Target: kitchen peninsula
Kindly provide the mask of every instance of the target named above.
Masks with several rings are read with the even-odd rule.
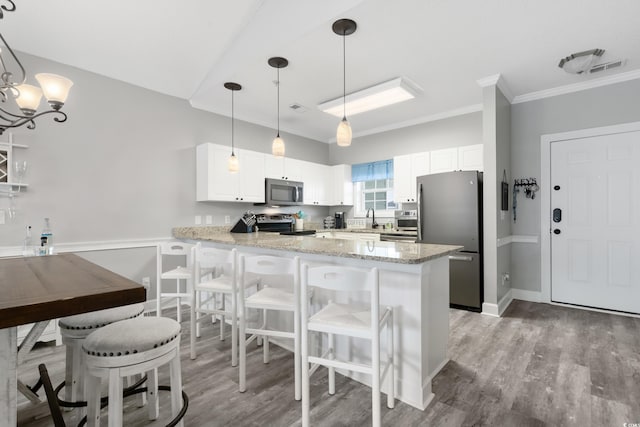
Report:
[[[447,352],[449,329],[449,254],[458,250],[458,246],[320,238],[309,236],[286,236],[273,233],[259,232],[243,234],[229,233],[226,227],[181,227],[173,229],[173,237],[192,243],[200,242],[208,246],[224,248],[236,248],[242,253],[282,256],[300,256],[301,262],[311,264],[334,264],[364,268],[378,267],[380,274],[380,304],[394,306],[394,324],[396,372],[396,398],[423,411],[434,396],[431,391],[431,380],[448,361]],[[337,354],[363,354],[366,361],[369,357],[364,346],[361,351],[353,351],[354,342],[337,342]],[[351,377],[366,384],[371,384],[368,378],[351,373]]]

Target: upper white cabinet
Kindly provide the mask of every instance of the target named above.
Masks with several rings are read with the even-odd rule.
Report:
[[[353,205],[353,187],[351,165],[343,165],[336,165],[331,167],[331,171],[333,180],[333,186],[330,196],[329,194],[330,205],[334,206],[347,205]]]
[[[474,145],[458,147],[458,168],[461,170],[474,170],[483,171],[483,144],[478,144]]]
[[[320,164],[308,162],[301,162],[303,167],[302,181],[304,182],[304,204],[309,205],[322,205],[326,206],[331,204],[329,198],[330,191],[333,186],[333,178],[331,174],[332,170],[331,167]]]
[[[230,147],[208,143],[196,146],[196,173],[197,177],[196,188],[197,201],[230,201],[263,203],[265,195],[264,189],[265,163],[264,154],[236,148],[235,152],[240,164],[240,170],[236,173],[229,173],[227,164],[230,153]]]
[[[431,169],[430,173],[434,174],[435,173],[448,172],[458,170],[458,148],[452,148],[448,149],[445,149],[430,151]]]
[[[266,178],[282,179],[294,181],[303,181],[303,164],[308,162],[302,161],[285,157],[278,157],[268,154],[264,155],[264,169]]]
[[[410,154],[394,157],[394,189],[396,202],[405,202],[416,203],[416,177],[428,174],[430,171],[430,157],[429,152]]]

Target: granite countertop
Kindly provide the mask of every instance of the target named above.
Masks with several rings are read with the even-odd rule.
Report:
[[[462,246],[423,244],[408,242],[376,242],[359,240],[323,239],[312,236],[293,236],[267,232],[241,233],[229,233],[229,227],[177,227],[172,230],[173,236],[178,239],[208,241],[218,243],[249,247],[253,247],[332,256],[406,264],[418,264],[450,254],[462,248]]]
[[[327,232],[339,232],[362,233],[387,234],[400,235],[413,236],[417,235],[417,231],[406,231],[394,229],[389,229],[380,227],[378,228],[357,228],[335,229],[316,229],[316,233]]]

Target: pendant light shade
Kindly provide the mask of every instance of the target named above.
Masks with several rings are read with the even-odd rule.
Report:
[[[352,136],[352,131],[349,123],[345,116],[338,125],[336,137],[337,141],[337,145],[343,147],[349,146],[351,144]]]
[[[279,125],[280,93],[280,82],[279,73],[280,69],[288,66],[288,60],[282,57],[273,57],[268,59],[268,64],[272,67],[277,68],[277,78],[275,82],[277,90],[277,134],[275,138],[272,143],[272,154],[277,157],[284,157],[285,153],[285,145],[284,140],[280,137],[279,130]]]
[[[357,26],[354,20],[347,19],[341,19],[334,22],[332,26],[332,29],[335,34],[342,36],[343,42],[343,117],[337,128],[336,138],[338,146],[346,147],[351,145],[352,137],[352,131],[349,123],[346,117],[346,41],[346,36],[355,33]]]
[[[239,163],[238,159],[235,154],[234,149],[234,92],[242,89],[241,85],[231,82],[227,82],[223,84],[225,88],[231,91],[232,98],[231,119],[231,155],[228,161],[228,171],[231,173],[235,173],[239,171]]]
[[[275,156],[280,157],[284,157],[285,153],[285,145],[284,141],[280,136],[276,136],[272,143],[272,154]]]

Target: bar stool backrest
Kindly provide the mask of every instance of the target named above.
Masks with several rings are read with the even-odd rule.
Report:
[[[200,242],[195,246],[194,255],[194,259],[195,277],[197,282],[204,275],[210,272],[215,272],[217,276],[221,274],[232,275],[236,270],[237,251],[234,249],[229,250],[203,246]]]

